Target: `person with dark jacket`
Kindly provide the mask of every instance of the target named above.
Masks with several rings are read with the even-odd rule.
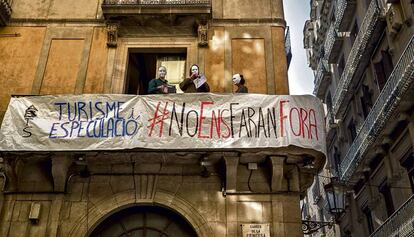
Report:
[[[186,93],[206,92],[210,92],[210,89],[208,84],[204,75],[199,73],[199,69],[198,65],[194,64],[190,68],[189,78],[187,78],[179,84],[181,90]]]
[[[248,93],[248,89],[245,85],[245,80],[243,76],[244,75],[239,74],[235,74],[232,79],[234,84],[239,88],[234,92],[237,93]]]
[[[152,79],[149,83],[148,90],[148,94],[168,94],[169,92],[169,87],[171,87],[168,83],[168,81],[164,78],[166,78],[167,70],[165,66],[160,66],[158,70],[159,77],[157,78]]]

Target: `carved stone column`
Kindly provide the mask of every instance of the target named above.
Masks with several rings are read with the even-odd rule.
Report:
[[[116,48],[117,46],[118,33],[119,23],[113,22],[108,22],[107,25],[107,46],[111,48]]]
[[[201,47],[207,47],[208,45],[208,25],[207,23],[203,24],[202,23],[198,25],[198,44]]]

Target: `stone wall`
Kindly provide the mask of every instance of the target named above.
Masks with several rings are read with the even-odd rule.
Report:
[[[302,236],[299,200],[299,193],[295,192],[294,181],[299,179],[287,171],[288,167],[283,168],[286,177],[290,177],[290,181],[283,179],[281,190],[272,191],[269,179],[269,171],[265,164],[259,164],[258,170],[248,170],[247,164],[237,164],[237,173],[232,173],[229,169],[223,173],[220,168],[208,167],[208,175],[199,176],[200,166],[188,164],[180,165],[176,162],[162,165],[150,161],[132,165],[124,159],[103,157],[104,162],[96,158],[87,159],[89,175],[77,171],[80,167],[77,161],[70,164],[69,172],[66,178],[60,179],[62,172],[58,174],[52,170],[53,178],[49,175],[47,159],[32,158],[37,162],[26,159],[15,169],[17,178],[17,188],[12,189],[13,180],[9,179],[4,187],[1,203],[0,236],[86,236],[101,222],[110,215],[131,206],[147,204],[168,207],[185,217],[200,237],[223,236],[241,236],[241,224],[250,223],[269,223],[271,227],[271,236]],[[33,203],[40,203],[40,216],[36,222],[29,220],[29,214]],[[226,190],[225,182],[229,188],[232,180],[236,182],[236,190]],[[58,191],[59,181],[64,183],[61,193]],[[224,174],[236,176],[233,180],[226,179]],[[220,166],[220,159],[214,166]]]

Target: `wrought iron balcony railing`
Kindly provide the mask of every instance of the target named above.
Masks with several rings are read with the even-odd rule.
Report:
[[[387,81],[384,87],[374,105],[363,124],[358,134],[340,165],[341,173],[341,179],[347,181],[351,178],[355,171],[362,161],[364,156],[368,150],[368,147],[373,144],[383,129],[386,123],[394,111],[400,103],[402,98],[406,93],[410,93],[409,88],[413,84],[414,78],[414,37],[412,37],[400,58],[396,66]]]
[[[341,45],[344,37],[341,35],[344,33],[338,33],[337,29],[336,24],[331,24],[331,25],[328,31],[324,46],[325,52],[325,57],[328,61],[330,63],[336,63],[338,57],[341,49]]]
[[[369,43],[373,35],[381,16],[381,11],[379,6],[377,0],[372,0],[370,4],[361,26],[359,31],[346,62],[346,64],[338,85],[335,92],[333,100],[333,108],[334,112],[337,117],[341,117],[342,116],[337,116],[347,94],[348,89],[354,77],[356,72],[360,65],[364,54]]]
[[[5,26],[9,20],[11,16],[12,10],[11,6],[12,4],[12,0],[0,0],[0,26]]]
[[[331,75],[329,67],[327,60],[323,59],[320,59],[317,69],[317,71],[314,84],[315,84],[313,94],[320,98],[323,97],[324,94],[326,90],[326,86],[328,86]]]
[[[335,18],[336,20],[335,25],[337,29],[340,32],[346,32],[353,18],[353,14],[355,14],[356,4],[356,0],[337,0],[337,3],[335,13]]]
[[[414,236],[414,194],[392,215],[386,220],[384,224],[379,227],[375,232],[370,235],[370,237],[388,237],[392,236],[407,237]]]
[[[131,5],[144,6],[178,6],[186,7],[197,6],[211,6],[211,0],[104,0],[104,5],[109,5],[126,6]]]
[[[105,17],[106,18],[128,15],[128,16],[151,15],[167,15],[176,14],[174,15],[185,14],[183,15],[191,14],[202,17],[202,15],[211,14],[211,0],[104,0],[102,4],[102,10]]]

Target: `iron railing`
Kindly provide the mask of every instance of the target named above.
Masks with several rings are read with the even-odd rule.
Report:
[[[128,5],[149,6],[173,6],[177,5],[182,6],[211,6],[211,0],[104,0],[104,5]]]
[[[12,10],[11,5],[12,7],[12,0],[0,0],[0,26],[5,26],[7,22],[8,22],[11,16]]]
[[[348,17],[353,14],[354,14],[353,10],[355,9],[357,0],[337,0],[335,12],[335,20],[336,20],[335,24],[337,29],[341,32],[345,31],[348,25],[343,22],[345,22],[349,23],[352,18],[353,17]],[[351,19],[346,19],[349,18]]]
[[[372,0],[370,4],[359,31],[351,50],[343,72],[341,77],[333,99],[333,108],[335,115],[337,115],[342,104],[343,103],[352,80],[359,65],[362,57],[371,38],[374,32],[376,26],[379,21],[381,14],[380,7],[377,0]]]
[[[370,237],[409,237],[414,236],[414,194],[392,215],[386,220],[384,224],[380,226],[377,230],[370,235]]]
[[[314,95],[318,96],[319,92],[321,88],[320,88],[322,84],[326,79],[330,72],[329,66],[327,60],[326,60],[322,58],[319,61],[318,68],[317,66],[317,71],[314,83],[315,85],[313,93]]]
[[[338,27],[341,23],[345,14],[345,13],[349,0],[337,0],[336,4],[335,15],[335,25]]]
[[[364,156],[367,151],[369,146],[373,144],[396,108],[399,104],[402,97],[406,94],[414,79],[414,36],[413,36],[406,47],[397,64],[387,81],[384,87],[369,114],[363,124],[358,134],[340,165],[341,173],[341,179],[347,181],[351,178],[356,169],[362,161]]]
[[[327,34],[324,46],[325,52],[325,57],[329,62],[332,55],[331,55],[334,48],[335,42],[340,39],[339,38],[337,27],[335,23],[332,23],[330,27],[327,33]]]

